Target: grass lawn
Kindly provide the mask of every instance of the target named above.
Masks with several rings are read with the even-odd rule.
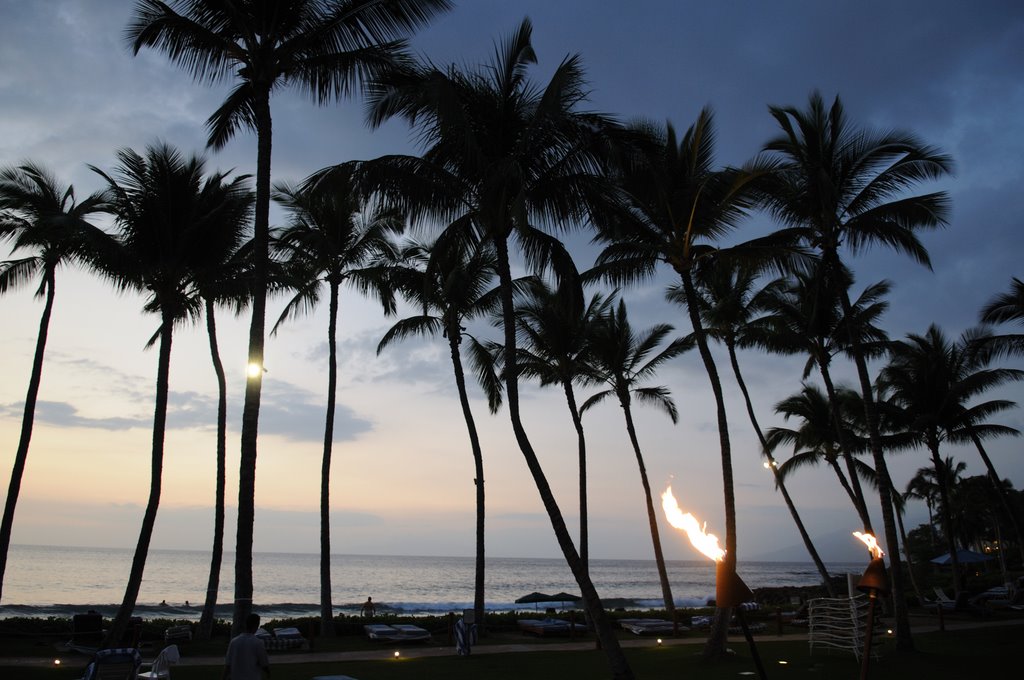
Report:
[[[451,656],[377,661],[312,662],[292,664],[273,663],[272,680],[309,680],[315,676],[343,674],[362,680],[494,680],[602,678],[611,677],[601,651],[553,651],[477,654],[467,658]],[[883,658],[871,661],[870,678],[900,680],[957,680],[985,674],[991,677],[1021,677],[1021,642],[1024,638],[1024,624],[915,635],[916,652],[898,655],[890,648],[883,648]],[[694,678],[711,680],[744,677],[756,677],[747,646],[741,638],[730,640],[736,656],[720,663],[704,663],[699,657],[701,645],[652,646],[625,650],[634,673],[639,680]],[[860,664],[849,654],[817,652],[811,657],[806,641],[760,643],[759,648],[769,678],[809,679],[858,678]],[[0,657],[0,678],[7,680],[70,680],[81,675],[82,667],[30,667],[6,666]],[[177,666],[172,671],[173,680],[220,680],[221,666]]]

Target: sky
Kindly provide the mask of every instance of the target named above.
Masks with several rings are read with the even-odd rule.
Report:
[[[640,117],[686,129],[705,105],[715,110],[718,163],[739,164],[754,156],[776,130],[768,105],[805,106],[811,90],[842,99],[852,121],[869,128],[909,130],[953,156],[956,175],[925,188],[949,191],[953,210],[948,228],[923,235],[934,269],[877,249],[850,261],[860,286],[886,278],[895,284],[883,325],[894,339],[938,323],[950,337],[975,324],[979,308],[1019,276],[1024,234],[1024,7],[1019,2],[939,0],[738,3],[465,0],[411,40],[417,54],[439,64],[479,65],[492,57],[494,45],[530,17],[539,61],[530,74],[543,82],[566,55],[581,54],[591,91],[589,107],[627,121]],[[208,168],[255,173],[255,135],[242,131],[221,152],[206,152],[204,122],[223,100],[231,84],[202,85],[154,50],[132,56],[122,37],[133,4],[123,0],[0,0],[0,166],[39,161],[83,197],[103,185],[87,165],[111,169],[118,149],[166,141],[187,153],[207,153]],[[158,325],[135,295],[121,295],[85,271],[60,270],[33,438],[15,520],[13,543],[134,547],[147,494],[157,352],[143,347]],[[376,304],[347,289],[342,296],[339,324],[340,375],[331,487],[333,552],[342,554],[473,555],[474,512],[473,462],[443,340],[409,341],[375,355],[376,343],[391,324]],[[255,551],[317,552],[319,475],[326,390],[326,308],[284,325],[267,343],[257,471]],[[205,334],[198,325],[175,332],[161,504],[152,548],[207,550],[212,542],[216,387]],[[671,483],[680,504],[721,535],[725,528],[714,402],[698,355],[690,352],[666,366],[650,384],[668,386],[680,411],[678,425],[654,409],[635,408],[640,444],[655,493]],[[416,150],[414,137],[401,121],[370,131],[359,97],[320,109],[295,91],[277,90],[271,103],[274,120],[273,179],[295,182],[330,164]],[[639,475],[618,407],[608,401],[585,416],[589,443],[591,557],[651,559],[652,552]],[[504,412],[490,417],[478,388],[470,386],[485,462],[488,555],[555,558],[561,553]],[[765,468],[723,352],[716,353],[726,386],[737,498],[739,560],[766,557],[805,560],[797,532]],[[42,305],[27,286],[0,297],[0,488],[7,489]],[[524,388],[524,420],[570,529],[578,525],[575,433],[559,391]],[[828,469],[801,470],[787,485],[826,560],[863,559],[849,532],[859,528],[854,511]],[[241,411],[248,318],[232,319],[225,310],[218,319],[222,351],[229,375],[228,550],[233,547]],[[762,426],[786,426],[772,406],[800,389],[801,360],[746,353],[740,357]],[[665,276],[624,292],[635,329],[667,321],[681,335],[690,332],[682,311],[664,300]],[[1024,483],[1021,441],[1008,439],[989,445],[996,469],[1019,489]],[[890,456],[891,474],[900,488],[929,460],[921,450]],[[668,559],[698,559],[689,545],[662,522],[662,539]],[[580,235],[569,240],[581,269],[590,265],[597,250]],[[975,451],[951,448],[943,452],[967,463],[967,474],[984,474]],[[910,505],[908,527],[927,520],[924,504]],[[1001,422],[1024,429],[1021,409],[1013,409]],[[772,228],[766,216],[753,217],[749,234]],[[1024,387],[1014,385],[997,396],[1022,401]],[[271,323],[285,305],[280,298],[267,305]],[[850,383],[853,370],[837,359],[837,375]]]

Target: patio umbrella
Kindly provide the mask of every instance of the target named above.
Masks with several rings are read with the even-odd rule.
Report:
[[[956,552],[957,559],[960,564],[977,563],[995,559],[991,556],[986,555],[977,552],[965,549],[961,549]],[[951,553],[946,553],[930,560],[931,563],[942,565],[949,565],[951,562]]]
[[[519,598],[514,601],[518,604],[548,602],[552,601],[552,596],[547,594],[535,591]]]
[[[571,602],[579,602],[582,598],[579,596],[571,594],[564,592],[560,592],[550,596],[552,601],[556,601],[560,603]]]

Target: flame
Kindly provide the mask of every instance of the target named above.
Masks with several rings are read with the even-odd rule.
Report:
[[[884,552],[878,544],[876,538],[872,535],[854,531],[853,535],[864,543],[868,548],[873,558],[877,559],[884,556]]]
[[[717,536],[705,533],[706,523],[702,526],[692,514],[682,512],[669,486],[662,495],[662,505],[668,522],[674,527],[686,532],[691,543],[695,548],[706,556],[717,562],[723,560],[726,551],[719,546],[719,540]]]

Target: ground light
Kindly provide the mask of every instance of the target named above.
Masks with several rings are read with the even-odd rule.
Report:
[[[396,658],[396,659],[400,657],[400,653],[397,649],[394,653],[394,658]]]

